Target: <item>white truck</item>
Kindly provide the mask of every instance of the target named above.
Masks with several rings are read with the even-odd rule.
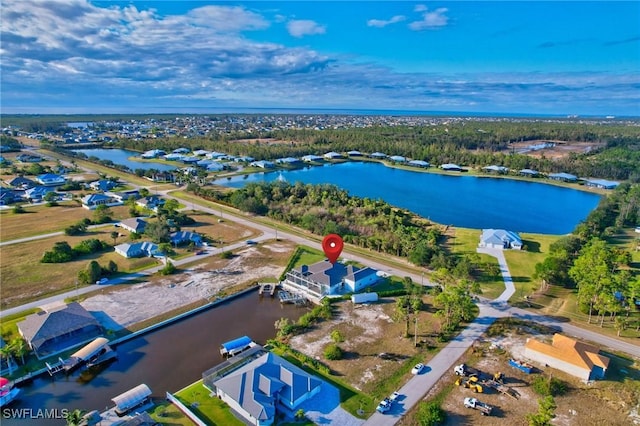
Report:
[[[377,407],[376,410],[381,413],[385,413],[390,410],[392,405],[392,401],[388,398],[386,398],[380,402]]]
[[[482,415],[491,415],[493,407],[480,401],[475,398],[466,397],[464,400],[464,406],[468,408],[472,408],[480,411]]]

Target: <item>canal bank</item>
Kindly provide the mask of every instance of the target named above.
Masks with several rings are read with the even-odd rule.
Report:
[[[142,383],[148,384],[156,398],[165,398],[165,392],[178,390],[200,379],[202,372],[222,361],[219,349],[222,343],[242,335],[247,335],[257,342],[262,343],[275,336],[274,322],[283,317],[295,321],[308,310],[288,305],[281,305],[276,298],[265,297],[260,298],[254,288],[242,294],[214,302],[210,305],[181,316],[138,332],[116,341],[118,360],[94,374],[85,371],[70,375],[51,378],[47,374],[35,378],[32,383],[23,387],[20,397],[11,408],[36,410],[51,409],[81,409],[87,411],[96,409],[100,411],[112,405],[111,398]],[[60,419],[36,419],[30,423],[39,425],[60,424]],[[24,424],[22,420],[2,417],[2,425]]]

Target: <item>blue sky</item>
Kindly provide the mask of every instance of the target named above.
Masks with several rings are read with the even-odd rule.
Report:
[[[640,116],[640,2],[578,1],[499,2],[311,1],[298,2],[126,1],[68,1],[2,0],[1,17],[1,111],[5,113],[196,112],[242,108],[345,109],[434,111],[485,113]]]

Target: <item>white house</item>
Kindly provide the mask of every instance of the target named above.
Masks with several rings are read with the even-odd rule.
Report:
[[[440,168],[446,171],[462,171],[462,169],[459,165],[451,163],[441,164]]]
[[[64,185],[66,181],[64,177],[56,174],[46,173],[48,174],[42,174],[36,177],[36,181],[40,183],[41,185],[46,186],[59,186]]]
[[[85,196],[81,199],[82,205],[85,209],[93,210],[100,205],[104,205],[109,207],[114,206],[122,205],[123,201],[107,193],[97,193],[91,194]]]
[[[143,233],[147,223],[143,218],[135,217],[133,218],[126,219],[118,223],[118,226],[131,232],[140,234]]]
[[[610,360],[609,358],[599,354],[599,348],[556,333],[553,337],[551,345],[532,338],[527,340],[524,351],[524,356],[538,363],[560,370],[577,377],[585,381],[604,378]]]
[[[166,152],[162,150],[158,149],[155,149],[147,151],[141,155],[142,158],[149,159],[156,158],[161,156],[166,155]]]
[[[351,265],[345,265],[339,262],[332,264],[327,260],[310,265],[303,265],[288,272],[282,284],[288,286],[296,291],[302,292],[313,299],[320,299],[329,295],[357,292],[365,288],[376,284],[380,278],[377,274],[377,270],[369,267],[361,268]]]
[[[509,249],[522,250],[522,241],[518,233],[501,229],[483,229],[482,233],[480,237],[479,247],[485,248],[504,249]]]
[[[329,160],[340,159],[344,157],[339,153],[331,151],[333,152],[324,153],[324,158]]]
[[[393,155],[395,156],[390,156],[388,159],[393,162],[400,163],[404,163],[407,161],[406,157],[397,155]]]
[[[302,161],[307,162],[319,162],[324,160],[324,158],[323,157],[311,154],[310,155],[306,155],[302,157],[301,156]]]
[[[274,424],[277,411],[293,412],[302,403],[320,392],[322,381],[299,368],[282,358],[272,353],[268,352],[227,375],[213,382],[216,396],[229,405],[234,411],[238,413],[250,424],[261,426],[266,426]]]

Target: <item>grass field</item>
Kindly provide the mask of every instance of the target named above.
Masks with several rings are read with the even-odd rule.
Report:
[[[63,231],[67,227],[76,223],[85,218],[92,219],[94,212],[79,206],[75,201],[66,201],[57,206],[49,207],[42,205],[33,206],[31,205],[25,205],[25,213],[17,214],[10,210],[0,210],[0,238],[3,242],[50,233]],[[113,220],[120,220],[129,217],[127,206],[115,206],[110,208]]]
[[[174,396],[193,411],[199,418],[209,425],[242,426],[245,424],[236,418],[229,409],[228,405],[217,398],[209,396],[210,390],[206,389],[200,380],[175,394]]]

